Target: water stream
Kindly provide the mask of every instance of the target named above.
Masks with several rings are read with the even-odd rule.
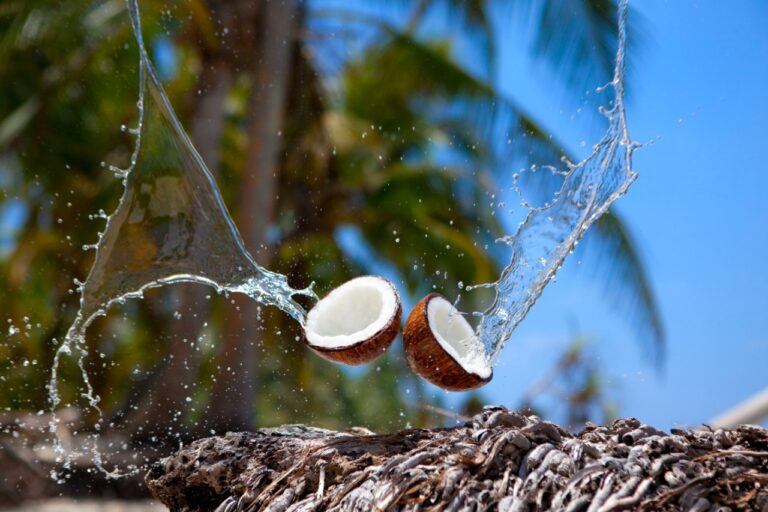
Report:
[[[173,283],[192,282],[209,285],[221,293],[243,293],[261,304],[277,306],[303,325],[306,311],[292,298],[299,294],[317,299],[311,288],[295,289],[289,285],[286,277],[260,267],[245,247],[240,235],[225,206],[215,181],[180,124],[144,47],[137,0],[128,0],[128,9],[140,56],[139,73],[138,126],[128,131],[137,137],[129,166],[124,169],[113,166],[108,167],[124,183],[124,191],[116,210],[106,218],[106,227],[95,245],[83,248],[96,250],[94,263],[85,282],[76,282],[80,296],[80,307],[75,319],[55,353],[48,392],[54,414],[50,426],[51,433],[56,433],[59,420],[55,413],[62,403],[58,388],[58,375],[62,356],[76,357],[83,383],[82,397],[98,414],[96,432],[102,428],[103,417],[99,408],[100,397],[95,395],[85,365],[88,353],[85,341],[86,331],[95,318],[106,315],[111,306],[133,298],[141,298],[145,290]],[[94,434],[88,445],[96,465],[110,476],[117,476],[119,471],[104,469],[97,445],[98,436]],[[57,436],[55,449],[65,466],[78,456],[77,450],[66,450]]]
[[[619,4],[618,29],[618,43],[614,76],[611,82],[598,91],[614,90],[612,105],[609,109],[601,109],[608,122],[607,132],[586,159],[576,164],[565,162],[564,178],[560,189],[553,200],[540,207],[531,206],[523,199],[522,204],[528,211],[527,216],[513,235],[503,237],[499,241],[511,247],[511,257],[497,282],[466,288],[494,288],[495,300],[487,311],[475,313],[480,319],[476,333],[484,345],[487,357],[494,363],[517,326],[523,319],[591,225],[619,198],[626,192],[638,175],[632,168],[632,153],[639,145],[630,139],[627,128],[624,99],[627,0],[621,0]]]

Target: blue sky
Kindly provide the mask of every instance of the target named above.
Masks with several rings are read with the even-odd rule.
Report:
[[[658,372],[644,355],[630,324],[585,272],[579,272],[580,261],[572,258],[520,327],[502,355],[495,379],[484,391],[491,401],[514,405],[521,391],[542,375],[570,340],[574,325],[588,337],[622,413],[665,427],[705,422],[768,385],[768,314],[766,307],[768,244],[768,175],[765,171],[765,126],[768,115],[768,35],[764,28],[768,5],[755,0],[738,2],[645,0],[630,3],[643,17],[642,43],[629,78],[632,92],[628,107],[629,128],[634,140],[655,142],[637,153],[634,166],[641,176],[617,206],[641,245],[668,333],[666,362]],[[583,106],[561,94],[554,94],[548,69],[529,60],[515,31],[505,30],[501,36],[498,87],[518,100],[576,153],[582,141],[596,142],[604,128],[576,109]]]
[[[630,3],[642,18],[640,46],[630,72],[629,129],[635,140],[654,143],[636,153],[635,166],[641,177],[616,206],[640,244],[661,309],[668,337],[665,364],[657,371],[645,354],[630,321],[612,302],[616,299],[582,272],[577,251],[516,332],[502,354],[493,381],[483,390],[486,400],[515,407],[523,392],[549,369],[577,332],[589,339],[590,349],[604,373],[609,394],[619,403],[620,412],[665,428],[704,422],[768,386],[768,315],[765,311],[768,274],[764,262],[768,261],[768,173],[762,171],[765,121],[768,117],[768,37],[764,29],[768,5],[757,0],[736,2],[643,0]],[[543,65],[531,59],[519,26],[499,26],[497,87],[518,102],[576,154],[583,154],[602,134],[604,127],[573,94],[567,95]],[[400,21],[399,10],[383,7],[378,14]],[[317,3],[328,6],[349,3],[326,0]]]

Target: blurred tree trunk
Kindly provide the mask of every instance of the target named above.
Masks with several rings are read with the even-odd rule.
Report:
[[[198,380],[199,357],[196,348],[197,340],[208,317],[208,302],[204,297],[211,291],[199,285],[179,284],[167,291],[167,295],[174,304],[173,309],[181,314],[181,318],[173,321],[166,327],[168,350],[153,373],[153,381],[139,384],[136,393],[129,397],[128,407],[122,407],[121,411],[128,410],[127,429],[135,434],[141,429],[139,437],[168,434],[168,427],[176,422],[183,421],[188,404],[185,400],[193,391]],[[202,69],[192,102],[191,137],[204,162],[212,173],[216,176],[220,163],[220,150],[225,121],[224,101],[233,84],[232,64],[226,57],[225,52],[204,48],[202,54]],[[138,407],[130,408],[138,401]]]
[[[268,232],[275,219],[282,129],[290,75],[291,54],[298,12],[294,0],[261,1],[258,11],[258,30],[253,34],[243,30],[253,43],[242,42],[241,51],[255,45],[251,67],[253,82],[249,107],[248,146],[245,166],[239,189],[236,219],[246,246],[260,265],[267,266],[270,261],[270,244]],[[219,364],[207,414],[209,427],[217,430],[246,429],[253,425],[256,393],[256,348],[259,337],[258,305],[251,300],[241,296],[233,296],[231,303],[227,305]]]
[[[221,48],[202,47],[202,72],[196,88],[201,93],[193,99],[192,140],[212,173],[217,174],[225,119],[223,104],[239,70],[250,70],[253,80],[248,117],[249,142],[236,205],[236,221],[247,247],[261,266],[268,266],[270,258],[268,231],[275,217],[282,128],[288,88],[297,15],[295,2],[291,0],[253,2],[249,1],[228,2],[217,0],[210,3],[211,17],[225,27],[231,27],[231,37],[220,42]],[[197,339],[208,314],[204,288],[194,285],[180,285],[173,288],[174,309],[183,316],[170,325],[168,352],[154,373],[155,380],[140,385],[141,405],[132,410],[127,420],[129,431],[136,432],[139,427],[145,436],[169,431],[167,427],[183,419],[187,398],[194,390],[198,377]],[[253,424],[256,393],[256,348],[259,337],[258,305],[245,297],[233,296],[227,305],[214,383],[205,416],[208,420],[199,426],[199,431],[249,428]]]

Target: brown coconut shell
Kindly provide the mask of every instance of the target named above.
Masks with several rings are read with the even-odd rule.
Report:
[[[430,293],[420,300],[410,314],[404,327],[403,340],[406,362],[413,372],[433,384],[444,389],[452,391],[464,391],[474,389],[486,385],[492,378],[493,372],[486,379],[464,369],[440,344],[433,333],[429,324],[427,312],[429,302],[434,298],[441,296],[436,293]]]
[[[393,284],[387,280],[395,292],[397,299],[397,308],[395,314],[385,326],[374,335],[369,338],[348,346],[337,348],[321,347],[311,344],[305,332],[303,337],[305,345],[318,355],[331,362],[349,365],[361,365],[371,362],[385,353],[399,333],[402,314],[402,307],[399,295]]]

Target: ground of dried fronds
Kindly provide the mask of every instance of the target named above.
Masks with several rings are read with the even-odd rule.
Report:
[[[294,426],[201,439],[154,465],[145,479],[151,490],[172,511],[216,511],[403,510],[497,510],[506,511],[558,510],[578,511],[641,510],[751,510],[768,512],[768,429],[749,425],[732,430],[702,429],[664,433],[633,419],[624,419],[604,427],[589,425],[580,434],[572,434],[554,424],[499,408],[488,408],[463,426],[449,429],[409,430],[383,435],[335,432],[300,426]]]

